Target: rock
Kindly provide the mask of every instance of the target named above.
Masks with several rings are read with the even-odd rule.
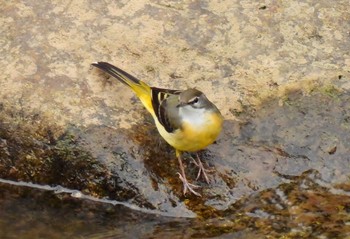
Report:
[[[348,1],[333,3],[311,1],[304,3],[289,1],[262,4],[252,1],[236,2],[232,1],[212,2],[190,1],[165,3],[158,1],[144,3],[137,1],[120,2],[110,1],[105,4],[81,0],[68,3],[59,3],[30,1],[2,4],[0,51],[1,86],[0,97],[0,178],[50,185],[59,185],[101,198],[107,198],[168,215],[189,217],[198,216],[207,217],[225,212],[238,201],[254,193],[277,187],[308,170],[317,170],[321,180],[331,188],[344,184],[349,174],[347,167],[348,118],[347,109],[349,82]],[[176,175],[178,167],[174,152],[159,136],[150,117],[130,91],[114,80],[90,67],[90,63],[97,60],[109,61],[153,86],[183,89],[194,86],[204,91],[222,112],[226,120],[224,131],[220,139],[200,155],[214,170],[210,186],[199,181],[203,198],[182,195],[181,184]],[[193,182],[197,173],[189,155],[185,155],[188,174]]]

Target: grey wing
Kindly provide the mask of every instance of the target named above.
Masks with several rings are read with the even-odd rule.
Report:
[[[182,92],[178,90],[174,90],[164,89],[152,87],[152,104],[153,108],[158,120],[165,129],[166,131],[170,133],[174,131],[180,127],[179,119],[177,119],[177,115],[178,108],[176,107],[178,99],[178,95]]]

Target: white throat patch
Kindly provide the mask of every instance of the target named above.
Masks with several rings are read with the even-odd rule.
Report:
[[[205,108],[194,108],[191,106],[184,106],[179,109],[179,114],[182,120],[186,122],[194,127],[196,126],[201,128],[202,127],[203,127],[206,122],[206,116],[205,118],[206,110]]]

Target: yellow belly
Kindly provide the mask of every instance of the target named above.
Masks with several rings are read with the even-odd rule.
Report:
[[[222,116],[210,113],[205,116],[205,121],[201,125],[193,126],[186,122],[183,123],[181,130],[177,130],[172,133],[168,133],[160,123],[156,123],[158,130],[161,135],[171,146],[180,151],[185,151],[192,152],[200,150],[205,148],[214,142],[222,130],[222,126],[223,120]]]

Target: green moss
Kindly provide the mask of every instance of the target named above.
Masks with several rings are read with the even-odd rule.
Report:
[[[332,98],[339,98],[340,94],[342,93],[340,89],[333,85],[329,84],[330,85],[326,85],[319,88],[319,92],[320,92]]]

